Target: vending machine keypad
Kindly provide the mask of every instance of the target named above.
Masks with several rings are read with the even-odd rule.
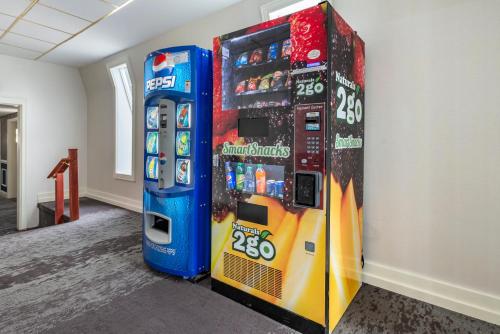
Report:
[[[306,139],[307,146],[306,147],[306,152],[309,154],[319,154],[320,148],[320,138],[316,136],[317,137],[309,137],[309,135]]]
[[[324,169],[325,163],[325,128],[324,124],[325,120],[325,103],[312,103],[310,104],[300,104],[295,106],[295,174],[296,176],[294,180],[295,205],[299,206],[314,207],[322,208],[322,194],[321,187],[317,187],[317,182],[322,183],[322,177],[325,173]]]

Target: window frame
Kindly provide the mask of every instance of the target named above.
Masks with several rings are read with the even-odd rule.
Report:
[[[270,15],[273,12],[284,8],[294,4],[295,3],[302,1],[303,0],[274,0],[269,2],[262,5],[261,8],[261,17],[263,22],[265,22],[271,20]],[[321,3],[321,0],[317,0],[316,3],[317,4]]]
[[[130,60],[126,57],[120,57],[106,64],[107,70],[107,74],[113,88],[113,127],[112,131],[113,139],[113,176],[115,179],[135,182],[136,170],[135,166],[136,158],[136,95],[135,82]],[[116,159],[117,149],[117,141],[116,134],[117,136],[116,125],[117,118],[116,95],[116,89],[111,69],[124,64],[126,65],[131,83],[131,93],[132,101],[131,105],[132,119],[132,139],[131,174],[127,174],[117,173]]]

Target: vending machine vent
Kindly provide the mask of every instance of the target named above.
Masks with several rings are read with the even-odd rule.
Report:
[[[224,276],[243,284],[280,299],[282,298],[282,271],[278,270],[274,268],[245,259],[226,252],[224,254]]]

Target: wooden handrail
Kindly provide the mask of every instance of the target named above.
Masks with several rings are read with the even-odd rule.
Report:
[[[61,159],[46,178],[55,178],[55,224],[59,224],[63,223],[64,207],[64,173],[69,167],[69,187],[70,221],[79,220],[79,200],[78,177],[78,166],[77,149],[68,149],[68,157]]]

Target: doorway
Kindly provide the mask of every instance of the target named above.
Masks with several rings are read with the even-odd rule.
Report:
[[[19,134],[18,123],[19,112],[21,106],[16,104],[0,104],[0,198],[0,236],[13,233],[19,230],[18,221],[18,175],[19,165],[18,154],[19,150],[18,145]]]

